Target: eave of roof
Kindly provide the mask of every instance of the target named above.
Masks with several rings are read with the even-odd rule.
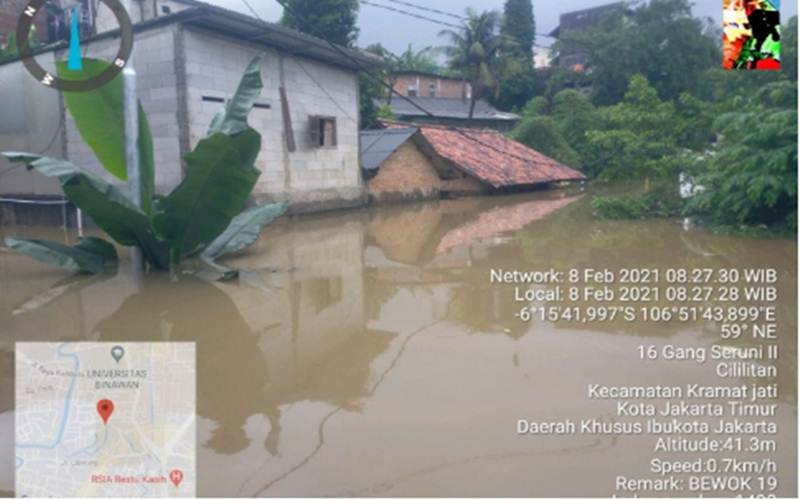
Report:
[[[464,173],[496,188],[504,188],[587,179],[582,173],[505,136],[497,131],[485,129],[460,129],[431,125],[419,125],[420,136],[436,154]]]
[[[328,42],[315,37],[277,24],[259,20],[250,16],[194,0],[177,0],[192,6],[182,11],[137,23],[133,27],[135,33],[146,31],[174,23],[179,23],[219,33],[251,43],[281,49],[294,56],[305,57],[329,64],[353,70],[378,67],[384,64],[383,59],[376,55],[365,51],[339,46],[332,47]],[[67,42],[63,41],[33,51],[33,56],[67,48]],[[115,29],[89,38],[84,43],[119,37],[120,29]],[[1,62],[0,66],[20,60],[16,58]]]
[[[403,117],[418,118],[424,117],[463,120],[469,119],[470,101],[464,99],[417,97],[395,97],[392,101],[391,106],[393,114]],[[476,103],[473,119],[477,121],[515,121],[519,119],[519,115],[500,111],[483,99],[479,99]],[[378,103],[384,105],[383,100]],[[409,100],[417,105],[415,107]]]
[[[392,72],[394,76],[412,75],[416,75],[420,76],[450,80],[461,82],[465,80],[460,77],[432,72],[421,71],[411,70],[400,70]]]

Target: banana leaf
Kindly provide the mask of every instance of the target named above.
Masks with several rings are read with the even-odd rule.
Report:
[[[128,246],[140,246],[149,262],[157,267],[168,268],[168,254],[164,243],[157,239],[147,216],[135,206],[123,192],[91,173],[66,161],[24,153],[2,153],[9,161],[17,163],[26,163],[29,167],[46,176],[58,179],[67,198],[77,207],[81,209],[102,229],[121,245]]]
[[[247,117],[260,94],[263,88],[263,83],[261,77],[261,57],[256,57],[249,64],[234,95],[226,105],[224,109],[215,116],[206,135],[211,136],[217,133],[222,133],[226,135],[235,135],[248,130]]]
[[[254,208],[244,212],[233,219],[228,228],[207,247],[202,254],[204,258],[212,261],[222,256],[236,252],[248,247],[257,241],[264,226],[271,222],[285,213],[288,204],[283,203],[279,204],[272,204]]]
[[[110,82],[96,89],[86,92],[67,92],[63,93],[66,106],[74,120],[79,133],[106,170],[119,179],[124,180],[128,179],[125,145],[123,82],[121,77],[117,76]],[[154,163],[153,140],[147,117],[139,103],[138,109],[139,121],[139,137],[138,142],[142,191],[141,200],[142,210],[149,215],[154,193]],[[84,58],[82,71],[68,70],[66,61],[56,62],[58,76],[65,79],[85,78],[101,74],[111,65],[107,61]]]
[[[200,141],[197,147],[185,157],[186,175],[181,184],[167,196],[157,200],[154,209],[153,222],[158,235],[169,243],[173,263],[183,256],[194,255],[223,233],[230,223],[244,208],[260,173],[253,165],[261,146],[261,136],[254,130],[248,129],[234,137],[218,133]]]
[[[4,240],[8,247],[44,263],[81,273],[101,274],[113,272],[117,269],[118,258],[115,246],[101,239],[92,237],[81,239],[78,244],[72,247],[54,242],[9,237]]]

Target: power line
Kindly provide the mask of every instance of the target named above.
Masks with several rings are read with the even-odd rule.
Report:
[[[325,42],[334,50],[344,57],[352,62],[360,71],[397,96],[425,114],[429,118],[437,118],[434,114],[408,97],[400,93],[391,85],[387,83],[383,77],[376,75],[367,68],[347,50],[325,37],[318,36],[316,37]],[[473,142],[507,156],[513,157],[521,161],[528,162],[529,160],[520,156],[501,150],[490,144],[488,144],[468,134],[462,130],[445,124],[444,128],[456,133]],[[288,12],[295,17],[302,19],[294,9],[288,6],[286,0],[274,0],[279,4]],[[242,0],[252,13],[255,11],[247,0]],[[259,15],[255,16],[262,22],[264,22]]]
[[[377,4],[367,0],[359,0],[362,4],[387,10],[411,17],[430,22],[451,28],[462,29],[463,25],[458,25],[435,19],[386,5]]]
[[[414,8],[420,10],[453,18],[463,21],[468,20],[468,18],[464,16],[419,5],[401,0],[385,0],[390,2]]]
[[[301,69],[312,81],[337,107],[349,120],[353,122],[358,126],[358,120],[354,119],[345,108],[338,103],[330,94],[327,90],[306,68],[298,58],[296,62]]]
[[[464,21],[469,21],[469,17],[452,13],[401,0],[383,0],[383,1],[402,5],[423,11],[441,15]],[[558,38],[548,34],[540,33],[536,33],[534,35],[549,38]],[[363,3],[374,6],[383,8],[387,8],[386,6],[376,5],[364,0],[359,0]],[[452,27],[454,25],[443,22],[444,21],[432,20],[427,18],[425,19]],[[464,26],[457,26],[460,28]]]
[[[435,19],[400,9],[385,5],[375,3],[369,0],[359,0],[360,3],[374,7],[383,9],[407,16],[437,24],[445,27],[458,29],[459,30],[464,29],[464,25],[458,25]],[[525,45],[522,41],[510,35],[501,33],[496,36],[498,36],[520,45]],[[539,48],[550,49],[550,47],[534,44],[532,46]],[[386,1],[393,1],[397,3],[403,3],[396,0],[383,0]],[[536,34],[538,36],[548,36],[550,35]],[[464,21],[468,20],[468,18],[462,18]]]

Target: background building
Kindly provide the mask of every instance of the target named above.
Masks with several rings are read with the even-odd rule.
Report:
[[[573,31],[587,31],[592,29],[602,22],[606,16],[617,15],[625,15],[625,2],[616,2],[614,3],[565,13],[560,16],[560,24],[548,35],[560,39],[566,33]],[[572,44],[564,43],[561,48],[556,60],[557,66],[564,68],[571,68],[577,71],[583,71],[589,62],[589,54]]]
[[[392,74],[393,83],[393,87],[396,92],[407,97],[426,97],[435,98],[468,99],[471,97],[471,85],[467,82],[460,78],[438,75],[430,73],[411,71],[402,71]]]

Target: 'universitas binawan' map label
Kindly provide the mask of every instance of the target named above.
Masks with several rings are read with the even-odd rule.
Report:
[[[194,497],[196,493],[196,386],[195,345],[191,343],[20,343],[16,343],[15,460],[16,496],[45,497]]]

